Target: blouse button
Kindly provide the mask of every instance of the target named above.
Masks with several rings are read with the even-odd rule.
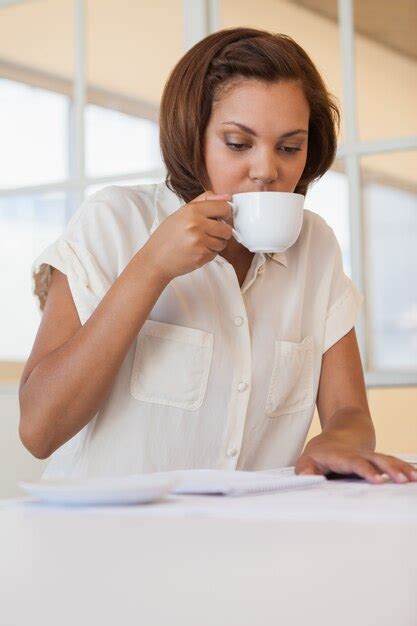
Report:
[[[237,449],[233,447],[232,447],[227,450],[227,455],[228,457],[232,457],[236,456],[237,452]]]
[[[241,382],[237,385],[237,388],[240,393],[241,392],[245,391],[248,387],[247,383]]]
[[[236,326],[240,326],[242,325],[244,321],[242,317],[238,316],[234,318],[234,323]]]

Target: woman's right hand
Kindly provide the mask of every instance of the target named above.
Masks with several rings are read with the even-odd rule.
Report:
[[[169,281],[176,277],[190,272],[199,268],[216,257],[217,253],[224,249],[232,235],[232,225],[220,222],[215,218],[221,218],[231,221],[232,214],[230,205],[226,202],[232,198],[227,194],[217,195],[210,191],[206,191],[168,216],[156,229],[145,245],[154,268],[162,278]]]

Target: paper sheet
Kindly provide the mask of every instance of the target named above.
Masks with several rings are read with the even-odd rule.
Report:
[[[151,473],[152,476],[176,480],[178,485],[173,488],[172,493],[181,494],[221,494],[229,496],[235,496],[304,488],[304,489],[327,480],[324,476],[314,475],[296,475],[292,467],[268,471],[238,471],[207,469],[193,469]]]
[[[339,480],[320,484],[306,490],[254,496],[237,499],[217,499],[210,501],[195,497],[190,505],[194,515],[214,517],[228,517],[238,519],[321,521],[339,520],[345,522],[367,522],[371,523],[394,522],[403,522],[417,524],[417,483],[374,485],[364,482]],[[186,505],[183,499],[182,506]]]

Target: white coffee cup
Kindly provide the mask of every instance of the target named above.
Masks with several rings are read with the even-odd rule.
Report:
[[[232,202],[228,202],[232,208],[234,225],[233,235],[237,241],[253,252],[283,252],[294,244],[298,238],[302,228],[304,196],[298,193],[286,192],[245,192],[232,195]]]

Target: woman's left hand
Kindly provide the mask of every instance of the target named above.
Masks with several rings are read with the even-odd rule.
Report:
[[[324,475],[331,471],[341,474],[356,474],[374,484],[380,484],[391,478],[394,482],[401,483],[412,481],[417,481],[417,470],[412,465],[393,456],[356,448],[350,444],[341,442],[340,438],[322,433],[309,441],[295,466],[295,474],[320,474]],[[382,476],[387,474],[389,478]]]

